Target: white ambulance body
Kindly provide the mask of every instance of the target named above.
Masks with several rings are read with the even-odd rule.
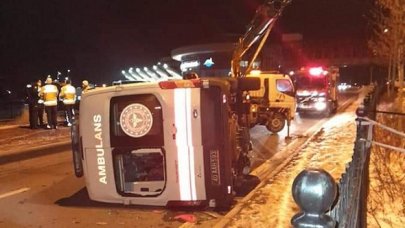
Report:
[[[115,203],[164,206],[187,205],[203,205],[219,207],[228,207],[232,202],[235,177],[247,164],[240,164],[246,154],[242,152],[244,147],[237,136],[240,129],[237,116],[232,110],[232,85],[229,81],[237,79],[229,79],[180,80],[155,83],[139,83],[114,86],[92,90],[82,96],[79,121],[72,129],[73,152],[76,175],[80,176],[84,173],[88,193],[92,200]],[[249,139],[244,139],[243,143],[249,143]],[[238,81],[247,80],[247,78],[242,78]],[[259,82],[254,86],[258,88]]]

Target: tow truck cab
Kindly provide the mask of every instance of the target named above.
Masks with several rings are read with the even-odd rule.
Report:
[[[89,91],[83,95],[81,100],[79,122],[75,123],[72,129],[72,149],[76,176],[80,177],[84,174],[89,195],[92,200],[114,203],[160,206],[194,206],[229,207],[233,200],[235,176],[242,171],[241,162],[246,158],[241,149],[238,118],[234,111],[233,94],[250,89],[258,89],[259,83],[246,78],[232,79],[205,78],[201,79],[138,83],[112,86]]]
[[[268,130],[274,133],[281,131],[285,127],[286,121],[289,127],[290,121],[294,119],[296,107],[295,94],[294,86],[291,79],[288,75],[276,73],[257,72],[253,72],[246,77],[255,77],[260,79],[260,89],[255,91],[249,91],[250,99],[252,104],[249,116],[253,126],[257,124],[265,125]]]
[[[338,103],[338,90],[337,88],[339,76],[339,69],[336,67],[330,67],[326,69],[322,67],[309,67],[307,68],[302,68],[294,73],[294,79],[297,90],[296,94],[297,104],[297,110],[300,114],[307,113],[324,114],[322,115],[329,116],[337,111]]]

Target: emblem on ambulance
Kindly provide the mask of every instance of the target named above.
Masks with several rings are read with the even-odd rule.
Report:
[[[132,137],[137,138],[141,137],[145,135],[149,132],[151,128],[153,123],[153,119],[152,115],[150,111],[147,107],[142,104],[136,103],[128,105],[124,108],[120,116],[120,125],[122,129],[127,135]]]

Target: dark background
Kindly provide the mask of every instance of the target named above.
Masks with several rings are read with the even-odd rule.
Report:
[[[65,75],[69,68],[74,85],[80,85],[80,80],[87,79],[95,83],[108,83],[113,80],[122,79],[121,70],[131,67],[153,65],[163,57],[170,56],[170,51],[181,46],[211,42],[243,34],[257,7],[263,1],[251,0],[117,0],[79,0],[0,0],[0,7],[0,79],[3,86],[22,86],[36,79],[45,79],[49,73],[55,78],[58,70]],[[292,4],[287,7],[277,25],[272,32],[272,37],[279,37],[282,33],[299,32],[303,34],[305,39],[316,39],[322,37],[337,39],[341,36],[365,36],[365,20],[366,4],[360,0],[293,0]]]

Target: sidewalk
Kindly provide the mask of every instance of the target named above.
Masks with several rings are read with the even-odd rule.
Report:
[[[324,169],[331,174],[333,178],[337,181],[345,170],[346,165],[351,159],[353,152],[355,138],[356,134],[355,111],[364,98],[364,94],[361,94],[357,100],[347,108],[345,113],[338,114],[334,116],[325,123],[318,133],[313,136],[307,143],[277,175],[271,179],[265,180],[253,191],[245,198],[242,207],[230,212],[231,216],[226,216],[215,227],[238,227],[242,228],[255,227],[281,227],[279,228],[291,227],[290,220],[299,210],[292,197],[292,184],[297,175],[305,169],[310,168]],[[267,168],[272,170],[272,167]]]
[[[292,217],[300,211],[292,197],[292,184],[298,173],[307,168],[318,168],[323,169],[330,173],[337,183],[345,169],[346,165],[351,159],[356,134],[355,109],[364,97],[360,97],[348,110],[347,114],[338,114],[327,122],[316,136],[310,140],[306,146],[297,154],[289,165],[273,178],[264,181],[244,199],[242,207],[233,209],[214,227],[236,227],[240,228],[257,227],[292,227],[290,222]],[[368,227],[403,227],[405,223],[405,154],[385,152],[383,156],[377,152],[382,149],[373,146],[370,168],[370,190],[368,198]],[[375,138],[385,143],[404,148],[405,140],[396,138],[388,134],[384,134],[381,129],[376,129]],[[388,117],[388,125],[399,127],[398,120]],[[405,117],[402,117],[402,133],[405,125]],[[394,105],[390,100],[389,107],[400,107],[400,105]],[[377,121],[384,121],[380,117]]]
[[[28,107],[26,105],[23,110],[21,115],[16,117],[17,118],[9,119],[0,119],[0,130],[5,129],[11,128],[15,128],[21,126],[29,126],[28,109],[27,111]]]

